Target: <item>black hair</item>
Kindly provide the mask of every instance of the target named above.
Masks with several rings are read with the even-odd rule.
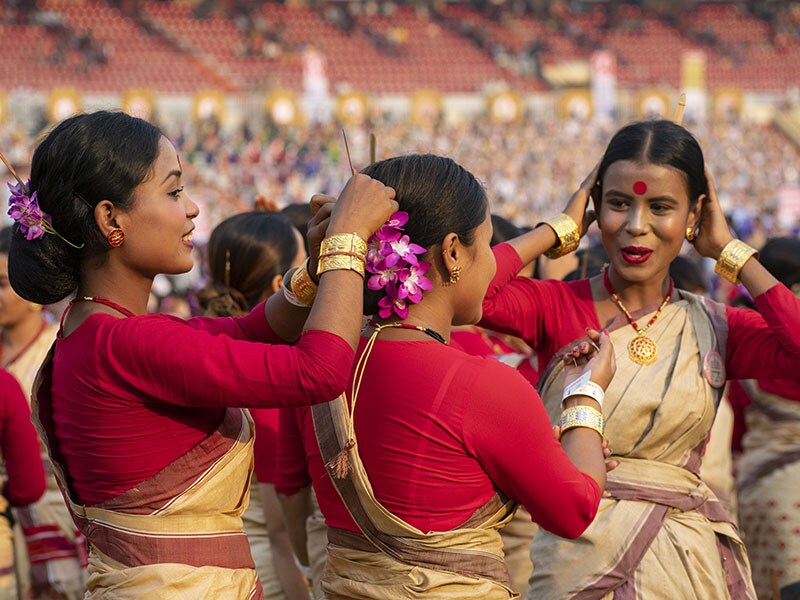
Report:
[[[669,270],[669,274],[673,279],[675,287],[694,293],[704,294],[708,288],[707,284],[699,267],[696,263],[683,256],[678,256],[670,263]]]
[[[278,213],[267,211],[252,211],[235,215],[224,220],[214,229],[209,239],[207,252],[208,256],[209,282],[197,295],[199,302],[207,314],[215,316],[231,316],[249,311],[263,298],[274,277],[287,271],[297,255],[299,248],[294,228],[287,218]]]
[[[40,304],[50,304],[63,299],[75,291],[80,283],[81,263],[86,259],[104,257],[110,246],[96,224],[93,208],[103,200],[108,200],[123,211],[132,208],[134,189],[151,175],[162,133],[157,127],[146,121],[120,112],[99,111],[69,118],[56,125],[36,148],[31,163],[31,193],[36,192],[41,209],[52,217],[52,226],[63,237],[82,249],[74,248],[55,235],[47,233],[40,239],[28,240],[14,226],[9,252],[9,276],[12,287],[24,299]]]
[[[448,233],[455,233],[463,244],[468,246],[474,243],[476,229],[487,219],[488,201],[484,188],[472,174],[450,158],[428,154],[411,154],[395,157],[374,163],[363,169],[363,173],[395,189],[399,210],[409,213],[409,221],[404,227],[404,231],[414,243],[426,248],[442,242]],[[374,293],[365,287],[364,314],[374,314],[377,310],[377,302],[383,295],[382,289]]]
[[[497,214],[492,214],[491,217],[493,228],[493,233],[491,243],[491,247],[515,238],[523,234],[524,230],[517,226],[507,219]]]
[[[307,237],[308,224],[312,217],[311,208],[309,203],[300,203],[296,204],[290,204],[283,208],[280,213],[288,218],[291,223],[300,233],[307,253],[309,252]]]
[[[593,277],[601,273],[604,267],[609,261],[608,255],[604,247],[600,243],[595,243],[584,249],[579,249],[576,253],[579,263],[579,267],[563,277],[563,281],[571,281],[589,278]]]
[[[600,163],[598,174],[598,187],[596,199],[598,203],[602,198],[602,182],[608,168],[616,162],[626,160],[675,168],[687,175],[690,208],[694,208],[700,196],[708,193],[707,183],[704,171],[704,159],[702,151],[697,141],[689,131],[673,122],[666,120],[633,122],[618,131],[610,141]]]
[[[12,227],[3,227],[0,231],[0,254],[9,254],[10,243],[12,235]]]
[[[788,287],[800,283],[800,239],[793,237],[772,238],[766,243],[760,252],[759,261],[775,278]]]

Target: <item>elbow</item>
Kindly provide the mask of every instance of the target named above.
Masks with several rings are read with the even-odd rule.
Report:
[[[545,528],[552,533],[566,539],[578,539],[594,521],[599,505],[599,498],[595,501],[590,502],[585,498],[576,501],[571,511],[565,511],[559,514],[557,518],[552,521],[550,526]]]
[[[46,484],[44,479],[42,479],[41,484],[35,486],[29,486],[22,490],[16,490],[12,488],[7,490],[6,498],[12,506],[17,507],[27,506],[36,502],[43,496],[46,489]]]

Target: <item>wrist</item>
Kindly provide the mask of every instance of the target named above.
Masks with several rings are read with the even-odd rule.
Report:
[[[578,394],[570,396],[563,401],[563,407],[564,409],[576,406],[587,406],[599,411],[602,411],[602,405],[597,400],[592,397]]]
[[[758,256],[758,252],[753,248],[738,239],[731,239],[722,249],[716,262],[715,271],[722,278],[735,285],[739,284],[739,275],[746,262],[753,256]]]

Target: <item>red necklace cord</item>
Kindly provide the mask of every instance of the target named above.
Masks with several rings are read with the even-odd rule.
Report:
[[[647,330],[657,319],[663,310],[669,302],[674,290],[674,281],[670,276],[668,291],[663,301],[654,315],[648,322],[645,327],[640,329],[637,322],[633,318],[631,314],[624,305],[619,297],[613,289],[608,273],[608,269],[604,269],[603,274],[603,280],[604,286],[614,302],[624,313],[635,330],[640,334]]]

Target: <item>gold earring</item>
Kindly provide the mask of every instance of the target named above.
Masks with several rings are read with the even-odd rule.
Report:
[[[456,283],[460,280],[461,272],[461,266],[456,265],[453,269],[449,274],[449,279],[443,284],[447,286],[452,285]]]
[[[687,227],[686,230],[685,235],[686,239],[690,242],[694,240],[696,236],[695,235],[694,229],[691,227]]]

